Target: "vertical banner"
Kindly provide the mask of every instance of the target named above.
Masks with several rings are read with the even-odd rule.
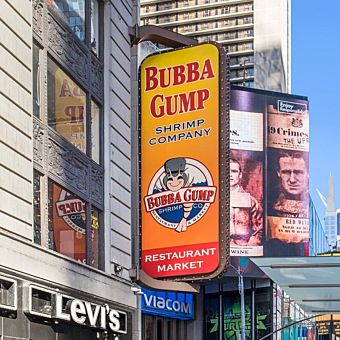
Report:
[[[227,106],[221,87],[226,92],[225,86],[221,86],[226,68],[224,52],[215,44],[204,44],[193,47],[185,48],[147,57],[143,62],[140,69],[140,113],[141,145],[140,150],[141,188],[141,268],[150,276],[156,278],[171,277],[175,279],[201,279],[208,276],[212,278],[224,269],[227,256],[225,236],[227,231],[226,194],[224,189],[227,169],[225,162],[229,140],[221,131],[226,129],[227,116],[225,111]]]
[[[263,276],[262,272],[247,259],[252,256],[308,256],[309,242],[309,172],[308,168],[309,134],[308,100],[304,97],[238,87],[234,86],[231,90],[230,121],[230,252],[232,264],[236,267],[241,266],[247,276]]]
[[[230,256],[263,256],[263,251],[263,161],[264,157],[263,152],[263,113],[259,112],[251,112],[231,110],[230,115],[231,122],[230,145],[230,234]]]
[[[267,238],[271,247],[268,254],[273,255],[278,252],[286,250],[294,255],[301,255],[308,256],[309,243],[309,127],[308,102],[283,96],[274,98],[267,102],[267,142],[268,146],[267,159],[267,167],[272,170],[267,172],[268,193],[267,208]]]

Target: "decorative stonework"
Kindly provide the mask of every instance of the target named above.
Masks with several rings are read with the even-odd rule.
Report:
[[[80,159],[75,151],[71,148],[67,148],[63,147],[53,139],[49,134],[48,145],[48,171],[54,175],[54,176],[58,177],[60,181],[67,183],[68,186],[72,186],[77,190],[86,195],[88,195],[89,187],[88,183],[89,179],[89,172],[87,164]]]
[[[103,206],[104,176],[104,172],[103,168],[91,160],[84,154],[70,145],[66,141],[61,138],[50,128],[48,128],[48,154],[47,161],[48,171],[53,177],[57,178],[59,183],[67,189],[68,188],[76,194],[84,194],[90,201],[94,202],[102,208]]]
[[[34,117],[33,126],[33,156],[34,162],[38,163],[39,165],[43,166],[44,152],[44,139],[45,131],[43,125],[38,119]]]
[[[55,181],[66,189],[70,191],[101,209],[104,205],[104,172],[103,168],[63,138],[48,125],[47,113],[48,109],[47,96],[47,57],[49,53],[65,71],[79,83],[89,95],[95,99],[100,105],[104,102],[103,79],[103,66],[101,61],[92,53],[90,48],[78,39],[64,21],[58,11],[45,0],[31,0],[33,9],[33,35],[42,48],[41,63],[42,78],[41,87],[43,100],[41,119],[34,117],[33,122],[33,155],[35,167],[39,172]],[[45,200],[48,195],[46,187]],[[47,233],[44,238],[48,240]]]
[[[56,22],[54,18],[49,14],[48,17],[48,46],[61,60],[70,70],[85,83],[88,81],[88,59],[86,55],[77,42],[73,34]]]
[[[92,200],[98,203],[102,206],[103,204],[103,193],[104,187],[103,189],[104,177],[104,173],[102,168],[98,166],[94,165],[92,165],[92,167],[90,176],[90,195]]]
[[[42,40],[43,32],[43,1],[41,0],[33,0],[33,30]]]
[[[98,59],[93,55],[91,57],[91,88],[94,93],[103,101],[103,69],[102,65]]]

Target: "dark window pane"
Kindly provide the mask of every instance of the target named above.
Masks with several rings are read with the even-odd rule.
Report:
[[[34,243],[41,245],[41,176],[38,172],[34,171],[34,184],[33,188],[34,192],[34,199],[33,197],[34,205]]]
[[[98,54],[99,46],[99,17],[98,0],[91,0],[91,48],[94,53]]]
[[[79,149],[85,153],[86,151],[86,133],[85,129],[86,123],[86,96],[84,91],[60,68],[50,59],[48,59],[48,124],[61,135]]]
[[[172,333],[172,331],[173,321],[169,320],[167,320],[167,340],[171,340],[172,338],[173,331]]]
[[[58,252],[86,264],[86,204],[80,198],[64,189],[55,183],[49,180],[49,247]]]
[[[226,339],[238,339],[241,335],[241,308],[240,297],[237,291],[226,295],[223,298],[224,327],[224,335]],[[251,340],[251,294],[246,292],[245,293],[245,332],[246,340]]]
[[[219,320],[220,316],[219,307],[219,296],[216,294],[208,294],[206,295],[205,296],[205,339],[214,340],[218,340],[219,338]],[[181,324],[177,324],[177,329],[180,325]]]
[[[99,268],[99,245],[100,225],[99,212],[97,209],[93,208],[91,214],[91,256],[90,265],[96,268]]]
[[[34,116],[40,118],[40,50],[38,46],[34,43],[33,46],[33,112]]]
[[[272,289],[268,288],[266,289],[260,289],[256,290],[255,299],[255,306],[256,326],[256,330],[257,338],[261,338],[271,332],[272,317],[271,316],[272,309],[271,308],[271,299],[270,295]]]
[[[92,158],[95,162],[100,163],[100,109],[98,105],[95,102],[91,101],[91,133],[92,137],[91,140],[91,144]]]
[[[85,0],[49,0],[48,2],[50,6],[53,6],[59,13],[64,20],[72,30],[79,39],[83,41],[85,40]]]
[[[153,340],[154,336],[153,337],[154,318],[151,316],[146,314],[142,314],[142,326],[143,324],[142,330],[143,328],[142,335],[142,339],[145,340]]]
[[[157,328],[156,334],[157,332],[157,339],[163,339],[163,320],[161,319],[157,319],[156,330]]]

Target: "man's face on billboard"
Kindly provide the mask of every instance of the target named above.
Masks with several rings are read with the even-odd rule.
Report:
[[[232,188],[236,186],[240,183],[242,176],[239,164],[235,162],[230,162],[230,187]]]
[[[294,196],[300,196],[306,192],[308,183],[308,175],[306,167],[305,160],[301,158],[283,157],[279,159],[279,168],[278,175],[281,180],[282,189],[289,195]]]

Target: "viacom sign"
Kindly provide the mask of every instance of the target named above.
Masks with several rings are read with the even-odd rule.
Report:
[[[142,312],[146,314],[150,314],[155,315],[184,320],[194,319],[192,318],[194,317],[193,312],[194,307],[193,300],[193,295],[188,293],[178,293],[166,291],[154,291],[143,289],[143,293],[141,303]]]

